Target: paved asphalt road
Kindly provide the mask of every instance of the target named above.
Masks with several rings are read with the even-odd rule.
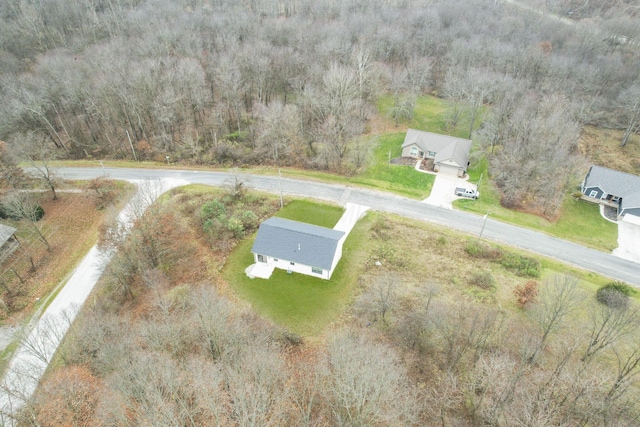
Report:
[[[348,202],[369,206],[373,209],[433,223],[475,235],[479,235],[482,225],[483,217],[464,212],[449,210],[390,194],[333,184],[282,178],[282,192],[288,195],[303,196],[327,200],[343,204]],[[640,264],[626,260],[537,232],[492,220],[489,216],[483,234],[483,238],[525,249],[546,256],[640,287]],[[219,186],[230,180],[232,174],[220,172],[110,168],[60,168],[57,172],[60,176],[70,179],[88,179],[105,175],[117,180],[151,180],[165,178],[181,179],[193,183],[199,183]],[[253,188],[274,193],[279,193],[279,177],[255,175],[246,175],[247,185]]]

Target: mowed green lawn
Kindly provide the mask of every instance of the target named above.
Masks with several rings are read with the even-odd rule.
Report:
[[[479,191],[481,196],[478,200],[464,199],[456,200],[453,204],[454,208],[477,213],[483,215],[490,211],[490,218],[512,224],[534,229],[559,238],[575,242],[582,245],[607,252],[617,248],[618,225],[605,220],[600,214],[598,205],[581,200],[577,200],[570,195],[566,195],[561,208],[559,218],[553,222],[539,216],[505,208],[500,205],[500,194],[492,182],[487,179],[488,163],[484,159],[477,167],[470,171],[470,178],[471,182],[477,182],[482,174]]]
[[[369,224],[366,216],[354,228],[344,244],[342,258],[329,281],[276,269],[270,279],[249,279],[245,273],[245,269],[254,262],[251,250],[255,235],[250,236],[237,246],[226,265],[223,274],[230,286],[239,297],[249,302],[257,312],[295,333],[305,336],[319,335],[327,325],[338,318],[352,298],[353,291],[356,286],[360,269],[367,256],[367,249],[361,243],[366,238]],[[276,216],[329,227],[333,227],[342,214],[342,208],[308,201],[294,201],[285,206]]]
[[[413,118],[409,120],[399,120],[399,127],[403,131],[372,136],[369,142],[373,149],[369,164],[364,172],[358,176],[349,179],[350,182],[374,187],[404,195],[409,197],[423,199],[429,196],[435,179],[434,175],[417,172],[411,166],[389,165],[389,159],[400,157],[402,152],[401,147],[406,133],[406,129],[411,128],[460,137],[468,137],[470,123],[468,114],[462,113],[456,126],[448,126],[446,120],[449,105],[448,101],[432,96],[422,96],[417,99]],[[380,116],[388,117],[389,112],[393,105],[393,96],[384,96],[379,99],[377,106]],[[476,128],[480,123],[480,116],[476,122]]]
[[[422,199],[428,197],[431,191],[435,177],[434,175],[418,172],[415,167],[389,164],[389,159],[400,157],[402,151],[401,147],[406,133],[402,132],[373,137],[371,143],[376,148],[373,152],[373,161],[361,175],[350,179],[351,182],[365,185],[405,195],[410,197]]]

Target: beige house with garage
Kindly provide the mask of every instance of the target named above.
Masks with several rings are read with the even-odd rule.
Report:
[[[433,170],[436,172],[445,173],[462,177],[465,175],[469,162],[469,154],[471,149],[472,141],[468,139],[460,138],[413,129],[409,129],[402,145],[402,157],[408,157],[416,159],[431,159],[433,162]]]

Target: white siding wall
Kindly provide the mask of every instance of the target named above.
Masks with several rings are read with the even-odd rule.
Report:
[[[345,234],[339,241],[336,250],[333,261],[332,262],[331,270],[329,273],[329,277],[327,278],[330,278],[342,256],[344,242],[348,236],[348,234]]]
[[[287,271],[290,270],[294,272],[324,279],[330,279],[330,272],[323,269],[322,275],[313,273],[312,270],[312,266],[310,266],[298,263],[294,263],[296,264],[291,266],[290,261],[281,259],[276,260],[275,258],[271,257],[265,255],[264,257],[267,263],[268,264],[280,269]],[[257,264],[258,261],[258,254],[254,254],[254,259]]]

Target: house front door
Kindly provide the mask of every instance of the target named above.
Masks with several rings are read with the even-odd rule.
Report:
[[[258,262],[266,263],[266,261],[264,255],[258,254],[257,256]]]

